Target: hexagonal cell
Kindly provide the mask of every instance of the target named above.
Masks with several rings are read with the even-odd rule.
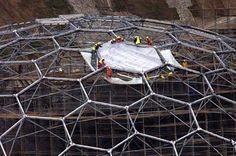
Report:
[[[175,58],[181,65],[186,66],[182,64],[185,60],[187,63],[186,68],[196,70],[203,73],[209,71],[217,69],[223,68],[223,66],[214,53],[206,52],[205,52],[200,49],[195,49],[195,48],[182,45],[178,45],[180,46],[171,46],[170,48]]]
[[[230,71],[226,70],[223,70],[221,71],[209,74],[206,75],[207,78],[211,85],[211,86],[216,94],[219,94],[230,98],[231,99],[233,98],[235,93],[236,87],[236,72],[234,73]]]
[[[45,153],[52,153],[52,155],[57,155],[66,147],[67,141],[65,137],[64,127],[63,126],[61,122],[62,121],[52,121],[46,120],[30,119],[26,118],[18,127],[15,128],[16,133],[14,134],[9,134],[5,137],[2,138],[2,142],[8,156],[9,155],[19,155],[23,153],[27,155],[27,154],[38,155],[42,155]]]
[[[236,125],[236,121],[235,102],[231,102],[227,100],[215,96],[203,100],[193,105],[192,106],[194,112],[201,128],[208,130],[214,133],[227,138],[236,138],[236,134],[235,134],[233,129],[234,129]]]
[[[235,152],[233,146],[223,140],[221,140],[215,137],[209,135],[202,132],[199,132],[186,138],[176,144],[176,148],[180,156],[185,156],[202,154],[205,155],[234,155]]]
[[[86,98],[79,83],[80,82],[74,81],[76,82],[57,80],[48,80],[44,79],[30,88],[19,96],[19,98],[21,102],[26,114],[30,116],[53,117],[62,117],[69,113],[86,102]]]
[[[41,59],[37,60],[37,63],[43,75],[43,76],[50,77],[55,77],[72,78],[77,79],[82,77],[91,72],[91,70],[89,66],[83,57],[83,55],[79,52],[75,51],[71,51],[61,50],[56,52],[55,52],[48,56]]]
[[[64,47],[77,48],[91,48],[96,44],[94,43],[101,42],[106,42],[112,39],[112,37],[110,34],[103,32],[98,32],[94,33],[93,31],[77,31],[75,32],[61,36],[55,38],[60,45],[60,46]]]
[[[12,62],[12,63],[1,62],[0,65],[0,71],[1,69],[0,78],[1,76],[0,84],[2,88],[0,92],[0,94],[15,94],[17,93],[26,87],[30,85],[40,77],[36,68],[35,64],[31,62],[29,63],[17,63]]]
[[[56,46],[52,39],[42,39],[38,40],[34,40],[20,41],[17,42],[9,45],[0,49],[0,59],[9,61],[10,60],[14,61],[23,60],[31,60],[36,59],[56,49]]]
[[[216,56],[216,54],[210,52],[206,52],[201,49],[197,49],[193,47],[183,45],[173,46],[174,45],[166,47],[164,48],[170,49],[175,58],[183,67],[198,71],[202,73],[214,70],[223,68],[223,66]],[[183,63],[186,62],[185,64]]]
[[[176,102],[172,100],[168,100],[163,97],[164,98],[161,98],[157,95],[153,95],[129,107],[129,111],[134,123],[135,127],[139,132],[160,138],[168,140],[175,140],[196,129],[196,126],[194,121],[193,118],[190,113],[189,106]]]
[[[113,156],[126,156],[149,155],[156,155],[160,156],[163,155],[174,156],[173,146],[167,143],[156,140],[152,138],[144,137],[140,135],[137,135],[130,139],[113,150],[112,153]]]
[[[207,83],[201,74],[196,74],[192,72],[187,71],[180,69],[173,69],[175,68],[169,66],[165,66],[165,67],[149,72],[146,75],[149,84],[154,92],[163,95],[170,97],[187,102],[192,102],[198,99],[202,98],[208,94],[211,94],[209,87]]]
[[[123,108],[114,107],[108,104],[103,104],[95,103],[91,102],[86,104],[85,106],[81,107],[67,117],[65,121],[73,142],[77,144],[90,146],[102,148],[110,148],[114,146],[123,140],[127,138],[132,132],[132,126],[130,122],[129,123],[129,118],[125,109]]]
[[[226,45],[225,41],[219,40],[219,37],[210,33],[203,32],[195,29],[193,29],[189,28],[182,31],[176,31],[172,32],[173,36],[174,36],[179,40],[185,44],[189,44],[201,48],[212,51],[217,51],[215,52],[222,51],[226,51],[231,49]]]
[[[137,74],[134,74],[125,72],[121,72],[114,70],[111,78],[107,77],[105,69],[88,77],[83,78],[82,83],[88,95],[91,100],[109,103],[125,106],[130,104],[144,97],[151,92],[143,81],[141,76]],[[134,77],[135,79],[134,84],[132,84],[133,80]],[[117,80],[119,82],[116,84]],[[115,79],[114,81],[112,80]],[[128,84],[130,83],[131,85]]]

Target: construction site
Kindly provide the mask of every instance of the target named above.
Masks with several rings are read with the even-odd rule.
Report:
[[[0,26],[0,150],[0,156],[133,156],[198,156],[202,155],[211,156],[236,156],[236,69],[235,10],[231,9],[226,15],[209,22],[199,18],[187,19],[187,21],[201,23],[209,28],[191,26],[180,22],[166,21],[135,16],[120,16],[71,14],[50,18],[40,18],[33,21]],[[110,9],[104,8],[104,12]]]

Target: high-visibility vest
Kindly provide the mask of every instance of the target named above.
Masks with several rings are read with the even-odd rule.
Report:
[[[96,51],[96,47],[94,45],[92,48],[93,51]]]
[[[106,72],[107,77],[110,78],[112,75],[112,69],[109,67],[107,67]]]
[[[137,45],[141,43],[141,41],[140,36],[135,36],[135,44]]]
[[[175,74],[171,71],[170,73],[169,71],[167,75],[170,77],[174,75]]]
[[[166,77],[162,74],[160,74],[160,78],[163,79]]]
[[[182,63],[182,67],[187,68],[188,66],[188,65],[187,61],[183,61]]]
[[[99,69],[106,65],[104,61],[102,61],[102,58],[98,63],[98,69]]]
[[[152,38],[151,40],[148,36],[146,39],[147,44],[151,46],[153,43]]]

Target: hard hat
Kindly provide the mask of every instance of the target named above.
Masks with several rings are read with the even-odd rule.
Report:
[[[61,72],[64,70],[60,67],[59,70]]]
[[[174,73],[171,71],[172,72],[168,72],[168,76],[173,76]]]
[[[101,42],[97,42],[96,45],[101,45],[102,43]]]
[[[146,39],[149,39],[149,36],[146,36]]]
[[[122,36],[117,36],[117,39],[120,39],[121,37]]]
[[[160,78],[163,79],[166,77],[162,74],[160,74]]]
[[[99,63],[103,64],[104,60],[104,58],[101,58],[99,61]]]

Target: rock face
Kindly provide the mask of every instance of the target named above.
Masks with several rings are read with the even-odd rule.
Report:
[[[73,12],[73,9],[66,0],[32,0],[1,0],[0,3],[0,25],[10,24],[13,23],[24,22],[33,20],[36,18],[51,17],[55,17],[59,15],[60,14],[69,14]]]
[[[80,13],[92,15],[96,15],[100,13],[99,12],[97,8],[96,7],[96,2],[93,0],[68,0],[69,4],[72,6],[73,6],[75,14],[76,13]]]
[[[136,15],[145,18],[149,18],[163,20],[179,20],[185,24],[192,24],[197,25],[201,27],[205,27],[205,25],[211,25],[215,23],[216,18],[229,16],[235,16],[236,12],[236,0],[168,0],[32,0],[0,0],[0,25],[30,21],[36,18],[55,17],[61,14],[80,13],[91,15]]]
[[[168,4],[169,7],[172,8],[176,8],[177,12],[179,16],[180,21],[184,23],[185,24],[192,24],[194,20],[194,18],[191,12],[188,7],[191,7],[192,5],[191,0],[166,0]]]

